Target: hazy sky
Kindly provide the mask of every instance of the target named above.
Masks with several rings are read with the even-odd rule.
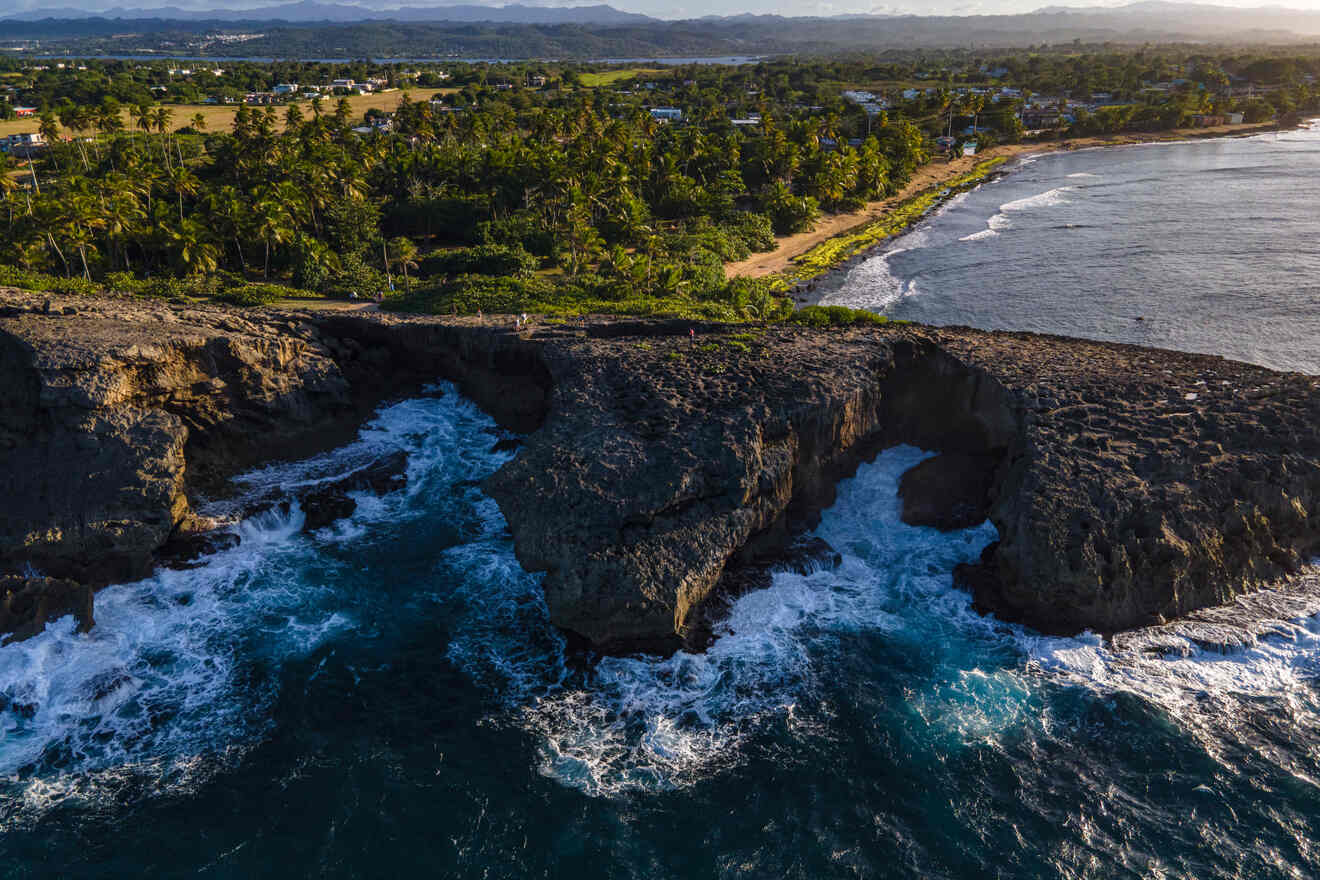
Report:
[[[1033,11],[1047,6],[1110,7],[1128,5],[1132,0],[1098,0],[1094,2],[1058,0],[934,0],[930,3],[919,0],[790,0],[684,0],[669,3],[664,0],[599,0],[618,8],[666,18],[684,18],[715,14],[724,15],[746,12],[789,15],[831,15],[865,13],[935,15],[1009,14]],[[1208,0],[1205,5],[1229,6],[1251,8],[1269,6],[1297,9],[1320,9],[1320,0],[1285,0],[1281,2],[1266,0]],[[580,5],[590,0],[556,1],[552,5]]]
[[[1131,0],[974,0],[320,0],[331,3],[340,2],[380,9],[403,6],[437,6],[467,3],[500,6],[513,2],[537,6],[573,6],[605,3],[619,9],[670,19],[745,13],[792,15],[833,15],[867,13],[937,15],[999,14],[1029,12],[1046,6],[1107,7],[1127,5]],[[65,6],[98,9],[113,7],[148,8],[171,6],[186,8],[248,8],[277,5],[293,0],[0,0],[0,7],[18,10]],[[1320,0],[1203,0],[1207,5],[1246,7],[1272,6],[1293,9],[1320,10]]]

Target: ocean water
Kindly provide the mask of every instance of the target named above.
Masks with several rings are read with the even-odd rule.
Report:
[[[894,317],[935,324],[1054,333],[1215,354],[1281,369],[1320,374],[1320,122],[1304,129],[1246,138],[1108,148],[1044,155],[1019,161],[1009,174],[949,201],[943,209],[835,282],[823,302],[874,310]]]
[[[1320,871],[1320,619],[1299,618],[1269,637],[1228,652],[1188,642],[1165,654],[1125,653],[1091,637],[1052,639],[975,614],[950,573],[996,537],[990,523],[949,535],[900,523],[897,479],[928,454],[908,446],[888,450],[844,483],[817,531],[844,556],[838,568],[776,575],[770,587],[738,600],[720,638],[706,654],[588,660],[571,654],[547,620],[538,577],[519,569],[500,511],[478,486],[509,454],[491,452],[493,422],[445,385],[431,394],[382,408],[355,444],[309,461],[263,468],[239,482],[259,493],[329,477],[399,448],[410,452],[408,487],[362,501],[354,516],[309,536],[297,508],[236,523],[243,542],[190,571],[169,571],[99,593],[96,628],[80,636],[67,618],[32,640],[0,648],[0,877],[258,877],[959,878],[1009,877],[1296,878]]]

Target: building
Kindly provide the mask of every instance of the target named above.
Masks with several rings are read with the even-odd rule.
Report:
[[[6,153],[22,158],[28,158],[47,147],[47,143],[43,135],[37,132],[29,132],[0,137],[0,152]]]
[[[1227,121],[1225,116],[1220,115],[1202,114],[1195,114],[1191,116],[1190,123],[1192,127],[1211,127],[1224,125]]]
[[[1227,114],[1225,118],[1228,124],[1237,125],[1244,123],[1244,114],[1236,112]]]
[[[1057,107],[1039,107],[1026,110],[1021,114],[1022,123],[1025,129],[1030,130],[1048,129],[1058,127],[1063,120],[1062,115]]]
[[[37,108],[31,107],[17,106],[13,108],[16,116],[20,118],[27,117],[31,117],[35,116],[37,112]]]
[[[274,86],[273,93],[278,96],[286,96],[296,94],[300,88],[298,84],[294,83],[284,83]]]
[[[655,119],[662,122],[681,121],[682,117],[682,110],[677,108],[661,107],[650,109],[650,115]]]
[[[356,84],[353,79],[334,79],[330,86],[333,89],[353,89]]]

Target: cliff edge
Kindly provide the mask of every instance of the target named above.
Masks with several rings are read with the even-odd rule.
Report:
[[[195,528],[189,498],[224,491],[226,478],[263,460],[300,457],[347,440],[375,404],[438,378],[450,379],[503,425],[526,436],[518,456],[484,484],[506,515],[522,565],[541,572],[552,621],[603,651],[662,650],[702,642],[710,610],[779,560],[832,501],[835,483],[886,446],[902,442],[945,453],[904,482],[905,503],[922,524],[951,525],[988,514],[1001,535],[979,563],[957,572],[982,609],[1048,632],[1117,631],[1169,620],[1277,581],[1320,552],[1320,380],[1202,356],[1026,334],[892,326],[819,330],[792,326],[746,327],[600,319],[515,330],[508,320],[415,318],[370,312],[250,312],[114,300],[63,299],[0,290],[0,492],[12,501],[0,515],[0,574],[17,574],[31,596],[41,575],[93,586],[146,574],[162,546]],[[25,601],[12,607],[62,609],[70,603]]]

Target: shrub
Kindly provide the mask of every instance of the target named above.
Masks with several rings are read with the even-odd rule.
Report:
[[[388,290],[388,282],[383,272],[369,265],[357,253],[346,253],[341,257],[339,269],[331,274],[321,287],[323,293],[346,297],[354,292],[364,298],[374,297],[377,292],[384,292]]]
[[[521,247],[497,244],[487,244],[468,248],[435,252],[422,259],[419,264],[419,272],[424,276],[448,275],[453,276],[470,274],[523,277],[532,274],[537,267],[537,259]]]
[[[738,238],[750,252],[760,253],[774,250],[777,245],[775,240],[773,224],[770,217],[765,214],[750,212],[739,212],[727,224],[730,233]]]
[[[853,309],[841,306],[813,306],[803,307],[787,318],[787,322],[819,328],[885,324],[889,322],[889,318],[867,311]]]
[[[257,284],[253,283],[224,289],[216,294],[217,299],[238,306],[251,307],[268,305],[282,297],[284,292],[287,288],[273,284]]]

